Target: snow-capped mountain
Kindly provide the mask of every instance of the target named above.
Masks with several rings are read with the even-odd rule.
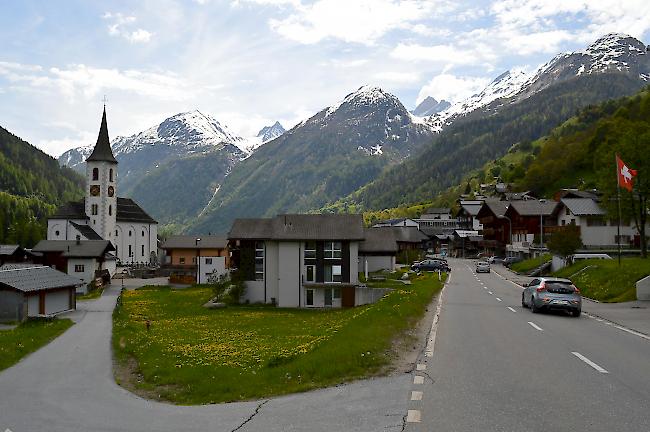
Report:
[[[650,53],[644,43],[628,35],[615,33],[610,33],[598,39],[583,51],[559,54],[531,74],[527,74],[520,70],[507,71],[496,78],[482,91],[462,101],[453,104],[448,108],[425,119],[426,123],[439,132],[458,118],[480,109],[494,111],[504,104],[518,102],[554,84],[582,75],[609,73],[624,73],[643,81],[650,81]]]
[[[264,127],[258,132],[257,137],[261,139],[263,143],[265,143],[280,136],[286,132],[285,128],[277,121],[273,125]]]
[[[159,124],[139,133],[126,137],[119,136],[112,141],[111,146],[115,156],[119,163],[119,185],[123,193],[128,194],[131,188],[146,175],[169,161],[217,151],[223,151],[240,160],[246,155],[238,146],[244,146],[245,140],[233,133],[224,125],[210,116],[196,110],[191,112],[180,113],[166,119]],[[92,150],[93,145],[70,150],[59,156],[59,163],[75,169],[83,173],[85,169],[84,161]]]
[[[416,108],[411,112],[414,116],[423,117],[429,116],[440,112],[445,110],[451,106],[451,103],[445,100],[438,101],[434,98],[428,95],[423,101],[418,104]]]

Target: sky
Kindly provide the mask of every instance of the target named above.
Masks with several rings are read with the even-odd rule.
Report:
[[[278,120],[288,129],[364,85],[376,85],[396,95],[409,110],[427,96],[455,102],[476,93],[502,72],[513,69],[533,70],[559,53],[580,50],[607,32],[625,33],[650,42],[650,2],[644,0],[507,0],[503,1],[421,0],[196,0],[90,1],[86,0],[6,0],[0,20],[0,125],[54,157],[73,147],[95,144],[105,95],[110,137],[127,136],[148,128],[177,113],[197,109],[212,116],[243,137],[255,136],[259,129]]]

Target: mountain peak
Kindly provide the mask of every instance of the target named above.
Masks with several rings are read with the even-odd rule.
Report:
[[[629,35],[621,33],[609,33],[604,35],[588,46],[583,53],[593,56],[602,54],[608,52],[620,55],[624,54],[626,52],[635,52],[639,54],[645,54],[646,48],[645,44],[637,39]]]
[[[281,125],[279,121],[276,121],[273,125],[264,127],[258,132],[257,137],[260,137],[262,139],[262,143],[269,141],[278,137],[286,132],[285,128]]]
[[[368,85],[363,85],[353,92],[348,94],[341,100],[328,108],[325,117],[328,117],[345,105],[356,108],[363,107],[376,107],[388,101],[391,103],[396,103],[402,106],[398,99],[393,95],[376,86]]]
[[[441,112],[445,110],[451,106],[450,102],[444,100],[438,101],[434,98],[428,95],[423,101],[419,103],[416,107],[411,113],[415,116],[420,117],[424,117],[432,115]]]

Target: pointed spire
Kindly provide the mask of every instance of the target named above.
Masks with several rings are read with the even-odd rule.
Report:
[[[103,114],[97,142],[91,154],[85,161],[105,161],[117,163],[110,146],[106,116],[106,108],[104,104]]]

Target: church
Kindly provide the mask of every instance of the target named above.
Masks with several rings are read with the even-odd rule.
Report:
[[[82,201],[68,203],[60,207],[56,213],[48,219],[47,240],[109,240],[114,247],[117,260],[123,264],[157,262],[157,245],[158,223],[151,217],[132,199],[117,197],[118,162],[115,158],[110,145],[106,115],[105,105],[96,146],[86,161],[86,180],[85,197]]]

